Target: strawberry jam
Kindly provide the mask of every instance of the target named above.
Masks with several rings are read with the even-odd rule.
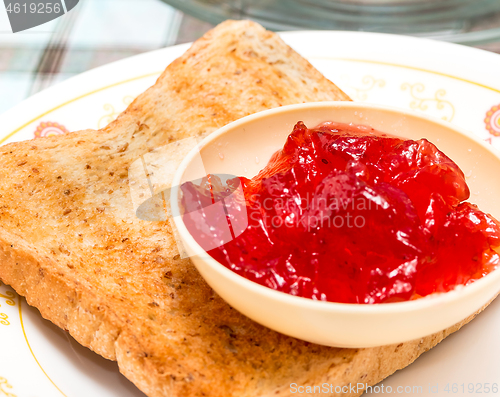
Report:
[[[191,233],[213,258],[240,275],[267,287],[294,295],[319,300],[347,303],[387,303],[414,299],[434,293],[449,291],[459,285],[465,285],[487,274],[498,266],[500,257],[495,250],[500,244],[500,224],[492,217],[466,201],[470,196],[463,172],[455,163],[427,140],[407,140],[383,134],[370,128],[328,122],[312,130],[299,121],[280,152],[274,154],[266,167],[255,178],[220,178],[212,174],[198,184],[190,182],[183,185],[184,222]]]

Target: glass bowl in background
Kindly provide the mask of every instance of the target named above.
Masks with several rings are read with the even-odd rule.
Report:
[[[500,0],[161,0],[188,14],[211,23],[216,24],[227,19],[251,19],[272,30],[338,30],[380,32],[429,37],[470,45],[479,45],[500,39]]]

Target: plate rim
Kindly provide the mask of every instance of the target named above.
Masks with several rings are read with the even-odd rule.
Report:
[[[84,72],[45,89],[29,97],[0,115],[0,126],[14,124],[13,120],[19,115],[33,108],[37,108],[44,99],[54,101],[55,97],[76,88],[84,82],[92,81],[94,77],[112,76],[111,71],[119,70],[123,66],[133,65],[135,63],[147,64],[147,58],[158,59],[162,56],[168,56],[177,53],[176,57],[182,55],[193,43],[183,43],[147,52],[122,59]],[[435,48],[452,49],[464,54],[469,53],[480,57],[489,58],[489,61],[498,62],[500,67],[500,54],[493,53],[482,49],[464,46],[459,44],[425,38],[377,32],[360,32],[323,30],[301,30],[277,32],[285,42],[293,47],[293,43],[287,43],[295,38],[303,36],[340,36],[379,39],[388,43],[402,41],[428,45]],[[52,112],[70,103],[104,90],[129,82],[156,75],[161,75],[170,62],[161,71],[149,71],[145,74],[130,76],[124,79],[114,81],[109,84],[91,89],[66,99],[34,116],[30,117],[28,121],[4,131],[4,127],[0,127],[0,145],[4,143],[25,127]],[[431,69],[417,67],[401,63],[386,62],[370,59],[325,57],[325,59],[370,63],[409,69],[443,76],[474,85],[496,92],[500,94],[500,82],[496,88],[480,82]],[[320,58],[303,54],[306,59],[320,59]],[[82,91],[80,87],[77,91]]]

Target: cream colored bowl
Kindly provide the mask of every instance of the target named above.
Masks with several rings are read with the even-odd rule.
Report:
[[[319,344],[342,347],[369,347],[403,342],[423,337],[442,330],[463,320],[489,302],[500,290],[500,269],[469,285],[450,292],[408,302],[381,304],[346,304],[316,301],[279,292],[257,284],[242,277],[211,258],[190,235],[180,216],[175,216],[174,221],[185,248],[198,270],[212,288],[235,309],[259,323],[284,334]],[[386,133],[412,139],[427,138],[457,163],[465,173],[471,192],[470,201],[479,205],[480,209],[500,219],[500,156],[491,146],[448,123],[404,110],[349,102],[322,102],[288,106],[262,112],[243,118],[216,131],[200,143],[183,161],[174,178],[171,200],[173,215],[179,215],[179,186],[186,181],[199,178],[205,173],[253,177],[263,168],[273,153],[281,148],[296,122],[303,121],[310,128],[327,121],[367,125]],[[203,162],[201,167],[199,154]]]

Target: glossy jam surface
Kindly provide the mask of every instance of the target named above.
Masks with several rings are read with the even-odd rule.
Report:
[[[236,178],[223,181],[213,174],[200,183],[183,184],[184,222],[191,233],[213,258],[240,275],[268,287],[294,295],[313,299],[347,303],[384,303],[410,300],[437,292],[446,292],[459,285],[465,285],[487,274],[498,266],[500,259],[495,250],[500,244],[500,225],[496,220],[468,202],[469,192],[463,173],[456,164],[427,140],[412,141],[389,136],[365,127],[328,123],[311,130],[299,121],[281,151],[275,154],[264,169],[252,179]]]

